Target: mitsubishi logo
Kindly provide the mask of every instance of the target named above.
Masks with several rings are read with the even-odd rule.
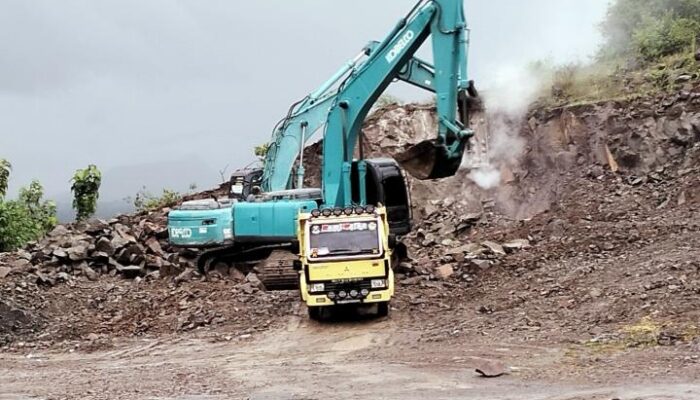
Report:
[[[350,272],[349,267],[346,266],[344,272],[349,273]]]

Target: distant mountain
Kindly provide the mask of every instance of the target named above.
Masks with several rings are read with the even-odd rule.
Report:
[[[198,157],[190,157],[185,160],[157,162],[117,167],[103,171],[102,184],[98,206],[97,217],[108,218],[117,214],[134,211],[133,200],[137,192],[145,187],[148,192],[154,195],[160,195],[163,189],[174,190],[181,193],[189,192],[190,185],[195,184],[198,190],[203,190],[213,187],[219,183],[220,179],[219,173]],[[72,201],[72,195],[69,191],[49,198],[56,201],[59,221],[65,222],[73,220],[74,212],[71,205]]]

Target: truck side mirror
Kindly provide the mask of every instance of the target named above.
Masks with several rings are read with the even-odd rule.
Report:
[[[293,269],[296,271],[301,271],[303,267],[302,262],[299,260],[294,260],[293,263]]]

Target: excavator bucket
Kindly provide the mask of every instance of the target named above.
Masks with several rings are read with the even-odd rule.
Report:
[[[395,156],[395,158],[408,173],[419,180],[438,179],[455,175],[461,164],[461,152],[459,157],[449,156],[447,148],[436,140],[425,140],[413,146],[407,150]]]
[[[455,140],[462,140],[456,151],[449,151],[443,142],[436,140],[428,140],[418,143],[407,150],[394,157],[408,173],[420,180],[437,179],[449,177],[455,175],[462,163],[463,155],[466,149],[470,147],[469,143],[470,137]],[[483,105],[471,80],[468,89],[458,93],[458,107],[460,119],[464,126],[477,130],[478,120],[472,117],[483,114]],[[484,136],[477,132],[478,137]]]

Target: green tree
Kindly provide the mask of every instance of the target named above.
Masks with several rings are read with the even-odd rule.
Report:
[[[43,187],[38,180],[33,180],[28,187],[21,188],[19,194],[19,201],[28,211],[31,218],[35,223],[37,231],[40,236],[54,228],[58,224],[56,213],[56,204],[52,201],[43,201]]]
[[[650,18],[638,29],[633,33],[633,42],[640,57],[646,60],[653,61],[659,59],[664,56],[681,53],[693,48],[697,37],[700,32],[700,22],[685,18],[674,18],[672,14],[668,14],[662,18],[658,19]]]
[[[0,198],[5,196],[8,188],[10,174],[12,169],[10,162],[5,159],[0,159]]]
[[[43,201],[43,187],[36,179],[27,187],[21,188],[18,200],[8,201],[0,201],[0,251],[10,251],[23,246],[30,241],[39,239],[56,226],[57,222],[55,202]]]
[[[605,41],[601,51],[602,57],[627,57],[640,58],[653,61],[659,57],[685,51],[689,48],[700,33],[700,1],[696,0],[616,0],[609,8],[601,28]]]
[[[270,143],[265,143],[254,148],[254,153],[259,159],[259,160],[264,162],[270,147]]]
[[[73,203],[73,207],[76,211],[76,216],[77,220],[84,220],[92,216],[96,212],[97,204],[99,197],[99,191],[101,184],[101,173],[95,165],[90,165],[85,169],[80,169],[76,171],[72,179],[72,185],[71,190],[74,196]]]

